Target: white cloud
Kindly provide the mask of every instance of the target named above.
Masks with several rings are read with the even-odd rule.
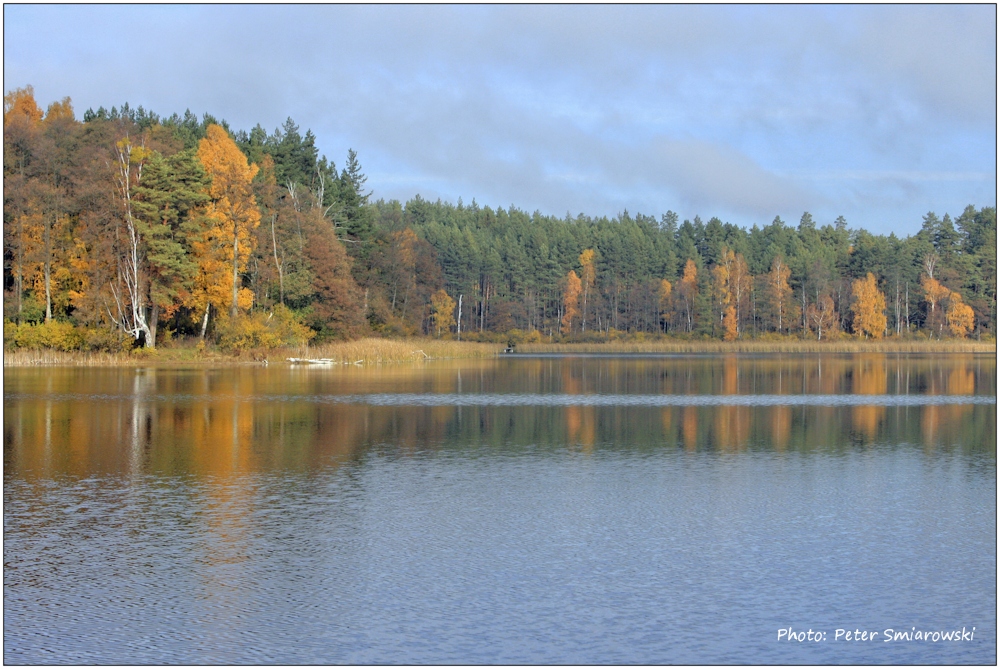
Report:
[[[829,214],[854,212],[861,224],[912,221],[940,200],[995,204],[996,185],[947,175],[994,174],[996,155],[996,11],[994,6],[334,6],[7,6],[5,10],[5,79],[10,87],[32,82],[43,103],[70,94],[79,108],[128,102],[161,112],[208,111],[246,129],[259,122],[270,131],[290,115],[304,128],[313,128],[322,152],[339,161],[351,145],[371,174],[395,175],[387,183],[369,182],[379,196],[409,197],[416,192],[508,203],[552,213],[583,211],[597,215],[654,207],[730,213],[737,222],[796,216],[805,208]],[[847,181],[867,184],[861,191],[843,189]]]

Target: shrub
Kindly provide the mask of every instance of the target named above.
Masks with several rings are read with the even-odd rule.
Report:
[[[4,347],[15,349],[52,349],[62,351],[73,351],[80,350],[84,342],[83,332],[71,323],[58,321],[38,324],[26,323],[16,324],[7,320],[4,324]]]
[[[12,350],[16,348],[15,343],[15,339],[18,327],[17,324],[12,321],[5,319],[3,323],[3,342],[4,350]]]
[[[301,346],[315,336],[315,332],[305,326],[293,312],[282,305],[277,305],[269,314],[261,311],[249,315],[240,313],[234,319],[222,314],[216,322],[216,334],[220,348],[225,351],[232,352],[260,349],[271,349],[286,346]]]
[[[132,345],[133,339],[119,330],[106,328],[87,328],[83,330],[83,349],[89,351],[97,351],[113,353],[123,352],[129,350]]]

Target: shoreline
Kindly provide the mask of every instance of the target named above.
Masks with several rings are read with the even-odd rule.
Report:
[[[140,349],[125,353],[68,352],[47,349],[4,351],[4,367],[62,366],[85,367],[211,366],[262,366],[266,364],[291,365],[287,358],[331,359],[334,365],[372,365],[424,362],[429,360],[491,358],[503,355],[504,344],[423,339],[384,339],[368,338],[317,346],[236,353],[230,354],[193,347],[170,347],[151,350]],[[727,342],[712,340],[677,340],[621,341],[582,343],[527,343],[516,345],[514,354],[717,354],[722,355],[748,353],[795,354],[810,353],[853,354],[857,353],[894,354],[927,353],[997,354],[996,342],[941,340],[885,340],[875,341],[853,340],[814,341],[804,340],[758,340]]]
[[[585,343],[522,344],[516,347],[517,353],[693,353],[714,353],[722,355],[744,353],[765,353],[786,354],[811,353],[997,353],[996,341],[983,342],[968,340],[831,340],[827,341],[805,340],[779,340],[749,339],[730,342],[714,340],[682,340],[624,341]]]

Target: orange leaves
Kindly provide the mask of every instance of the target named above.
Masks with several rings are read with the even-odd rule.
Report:
[[[70,121],[76,120],[71,101],[69,97],[65,97],[60,101],[51,103],[46,112],[44,121],[49,122],[65,120]]]
[[[741,311],[750,293],[752,278],[743,254],[736,254],[730,250],[725,250],[719,264],[712,269],[713,285],[713,291],[719,310],[719,316],[724,328],[723,337],[730,341],[739,335],[739,325],[741,317]],[[727,325],[728,309],[733,308],[733,313],[730,321]]]
[[[851,310],[853,314],[852,326],[856,334],[879,339],[883,336],[887,323],[885,312],[886,304],[884,294],[878,290],[875,276],[869,272],[865,278],[856,280],[852,284],[852,295]]]
[[[441,337],[442,329],[446,334],[455,323],[454,315],[454,311],[456,303],[447,293],[444,289],[440,289],[431,296],[431,305],[432,313],[431,317],[434,323],[438,337]]]
[[[582,282],[575,272],[571,270],[564,279],[563,304],[563,316],[561,322],[561,330],[563,334],[569,334],[572,330],[573,321],[580,316],[579,303],[579,298],[582,291]]]
[[[671,282],[666,279],[661,279],[658,291],[658,302],[660,317],[665,320],[669,319],[671,300],[673,289]]]
[[[251,182],[259,169],[256,164],[249,164],[245,156],[222,127],[214,124],[207,127],[206,136],[199,144],[198,157],[212,180],[210,190],[211,201],[207,212],[213,226],[195,248],[200,251],[199,262],[207,281],[203,281],[203,289],[211,302],[218,304],[218,289],[222,279],[221,264],[226,266],[226,274],[231,276],[229,296],[230,314],[235,315],[238,310],[248,308],[252,302],[252,293],[241,291],[240,273],[244,270],[255,247],[255,238],[252,231],[260,225],[260,213],[255,201]]]
[[[208,126],[205,138],[199,143],[198,157],[212,178],[210,194],[214,201],[219,202],[226,198],[230,199],[229,206],[234,207],[245,205],[252,196],[251,183],[259,170],[257,164],[250,164],[245,156],[221,126],[213,124]]]
[[[659,287],[658,296],[661,306],[665,305],[666,301],[671,297],[673,285],[666,279],[661,279]]]
[[[766,276],[766,297],[773,315],[776,316],[776,327],[779,332],[789,320],[787,310],[792,304],[792,290],[788,282],[791,271],[781,256],[775,256],[772,262],[771,270]]]
[[[693,327],[693,313],[694,301],[698,293],[697,282],[697,267],[692,259],[689,258],[686,262],[684,267],[681,281],[679,282],[678,293],[683,305],[685,325],[688,332],[692,331]]]
[[[736,339],[738,335],[736,312],[735,307],[731,305],[726,307],[722,321],[723,329],[723,339],[726,341],[732,341]]]
[[[586,249],[579,255],[579,261],[582,267],[581,277],[581,282],[584,288],[588,288],[593,286],[596,277],[595,266],[594,267],[595,251],[592,249]]]
[[[712,268],[711,273],[713,280],[713,291],[721,311],[724,311],[726,306],[730,303],[732,297],[729,288],[729,269],[728,264],[721,263]]]
[[[930,306],[932,312],[934,312],[937,305],[947,299],[951,291],[934,278],[928,276],[924,276],[921,281],[921,285],[924,291],[926,301]]]
[[[23,88],[16,89],[4,95],[3,116],[3,121],[5,128],[10,122],[19,121],[26,121],[32,125],[42,120],[42,112],[35,101],[33,93],[33,87],[29,85]]]
[[[304,255],[310,268],[312,290],[315,299],[309,321],[321,334],[321,338],[335,337],[348,338],[361,334],[366,326],[359,288],[351,273],[350,257],[329,223],[317,207],[302,214],[301,222],[306,236]]]
[[[688,286],[696,290],[697,284],[696,285],[697,277],[697,267],[692,259],[688,259],[685,264],[681,281],[682,285]]]
[[[946,324],[953,337],[966,337],[975,325],[975,314],[972,308],[963,302],[961,294],[951,290],[932,277],[924,275],[921,281],[925,299],[929,307],[927,323],[933,331],[940,333]],[[943,315],[937,308],[939,305],[944,311]]]
[[[946,317],[949,329],[954,337],[965,337],[973,329],[975,321],[975,317],[973,309],[968,305],[963,302],[960,294],[956,292],[951,292],[948,299],[949,302],[946,313]]]

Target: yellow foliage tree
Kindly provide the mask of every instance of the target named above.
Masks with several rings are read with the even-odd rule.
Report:
[[[725,324],[727,311],[730,306],[734,309],[735,336],[739,336],[739,326],[743,308],[747,302],[752,284],[752,276],[743,255],[737,254],[730,250],[724,250],[719,263],[712,269],[713,285],[713,292],[719,311],[720,320],[723,324],[723,337],[727,336],[730,327]]]
[[[791,302],[792,290],[788,282],[791,272],[781,256],[775,256],[772,263],[770,272],[766,275],[766,296],[773,314],[776,318],[776,329],[780,332],[783,328],[786,321],[785,317]]]
[[[964,337],[968,335],[974,327],[975,317],[973,309],[968,305],[963,302],[961,295],[957,292],[951,292],[948,299],[948,304],[946,312],[946,317],[949,329],[954,337]]]
[[[734,306],[728,305],[725,310],[722,321],[723,331],[723,339],[726,341],[732,341],[736,339],[738,335],[736,310]]]
[[[432,319],[434,323],[438,337],[441,337],[442,329],[447,333],[455,323],[454,314],[456,303],[447,293],[444,289],[440,289],[431,296]]]
[[[852,293],[851,310],[853,314],[852,326],[856,334],[864,334],[866,339],[870,336],[875,339],[879,339],[883,336],[887,323],[885,312],[885,295],[878,289],[875,276],[869,272],[865,278],[856,280],[852,284]]]
[[[735,310],[737,335],[740,331],[740,324],[748,310],[748,303],[753,283],[753,277],[749,270],[745,257],[741,254],[735,254],[730,271],[730,288],[732,295],[732,304]]]
[[[720,323],[724,320],[726,312],[732,299],[732,295],[730,289],[730,270],[734,257],[733,251],[725,251],[720,262],[711,270],[712,280],[712,291],[718,310]]]
[[[259,168],[256,164],[248,163],[246,157],[221,126],[213,124],[207,128],[206,135],[199,144],[198,157],[212,180],[210,188],[211,201],[208,207],[208,217],[213,222],[206,239],[202,241],[202,250],[214,256],[211,262],[202,263],[216,282],[220,278],[216,265],[221,263],[225,253],[226,274],[231,274],[230,315],[235,316],[239,309],[250,307],[253,295],[249,289],[241,289],[240,273],[244,270],[255,246],[254,231],[260,223],[260,213],[255,201],[251,183]],[[205,292],[210,296],[218,293],[205,286]]]
[[[678,293],[684,308],[684,316],[686,328],[689,333],[693,330],[693,320],[694,302],[698,294],[697,281],[697,267],[692,259],[688,259],[685,264],[683,271],[682,278],[678,289]]]
[[[66,120],[71,121],[76,120],[70,97],[65,97],[60,101],[51,103],[47,109],[44,120],[47,123],[60,120]]]
[[[933,311],[939,303],[943,301],[949,297],[951,291],[934,278],[926,276],[924,276],[921,283],[925,295],[925,299],[928,303]]]
[[[579,304],[579,300],[582,289],[582,283],[580,279],[574,271],[570,270],[565,279],[563,299],[563,316],[561,322],[561,330],[563,334],[569,334],[572,330],[573,321],[580,316]]]
[[[925,301],[929,308],[927,313],[926,326],[940,334],[944,327],[946,318],[937,307],[949,299],[951,291],[930,275],[923,275],[921,279],[921,286],[923,290]],[[934,269],[930,254],[926,263],[929,269]]]
[[[43,115],[35,100],[33,93],[33,87],[29,85],[23,88],[16,89],[4,95],[3,110],[3,121],[5,127],[13,119],[24,119],[31,123],[36,123],[41,121]]]

